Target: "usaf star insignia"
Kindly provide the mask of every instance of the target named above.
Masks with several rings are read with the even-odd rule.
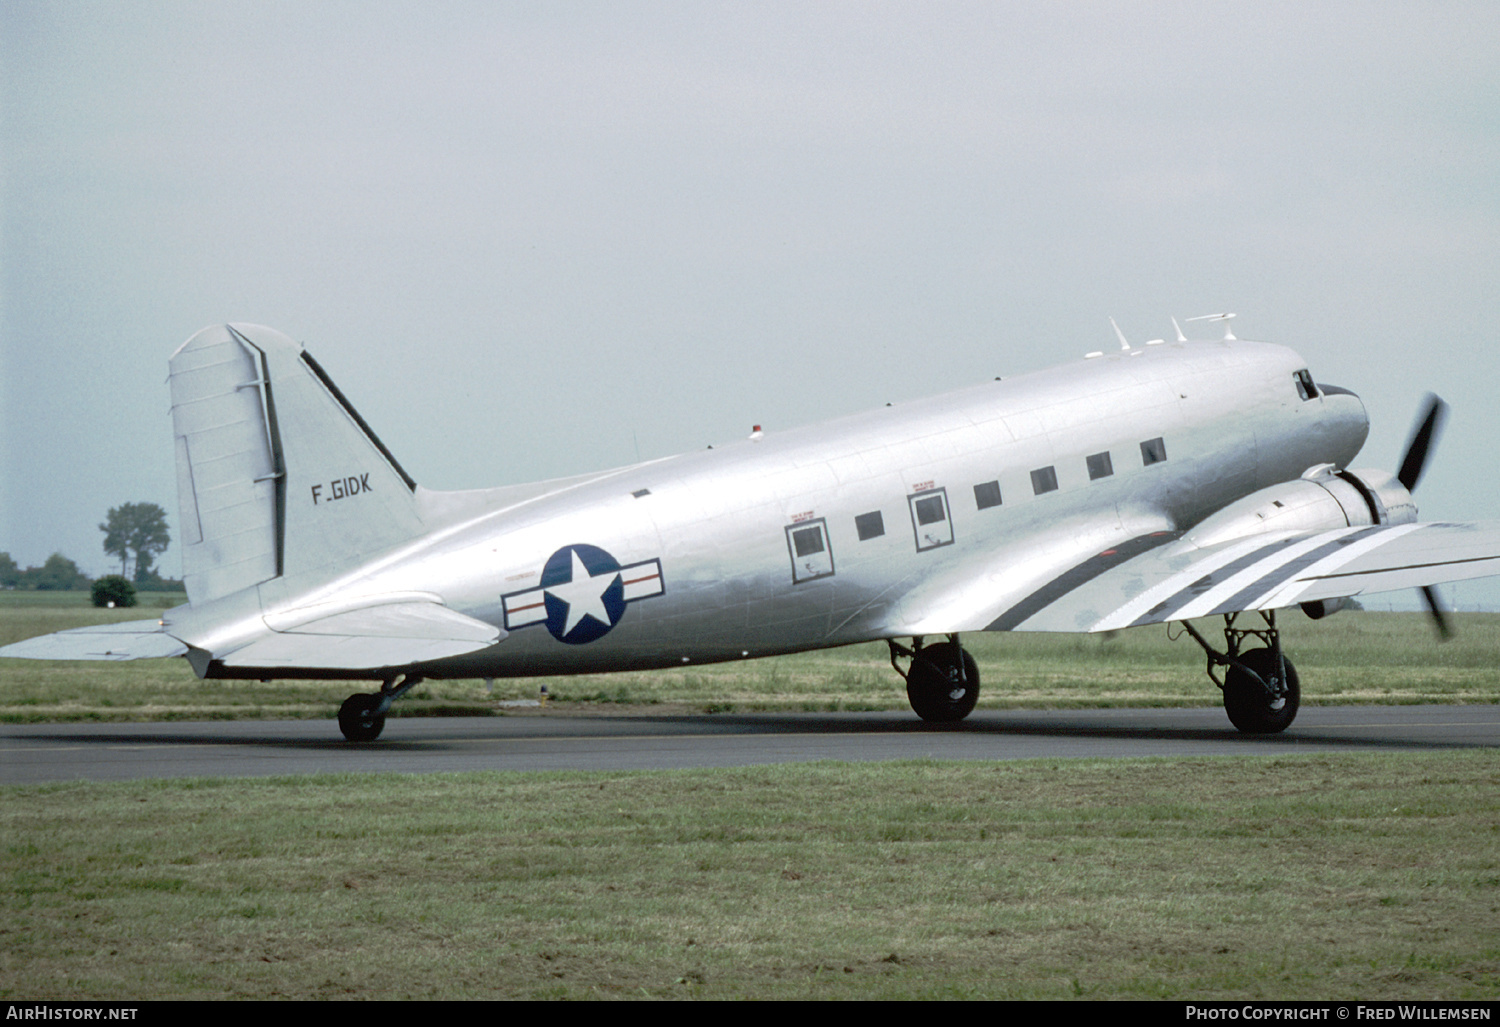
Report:
[[[628,603],[665,593],[659,558],[623,566],[608,552],[593,545],[575,544],[560,548],[547,559],[538,587],[502,596],[506,631],[544,622],[554,638],[568,644],[586,644],[604,636],[621,620]]]

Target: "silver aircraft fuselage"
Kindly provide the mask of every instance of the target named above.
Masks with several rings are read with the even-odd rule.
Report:
[[[1364,442],[1369,427],[1361,400],[1340,389],[1299,393],[1296,374],[1308,365],[1282,346],[1228,339],[1150,345],[813,426],[767,433],[728,445],[559,482],[454,493],[415,491],[426,532],[338,578],[281,601],[283,606],[316,604],[322,596],[428,593],[453,610],[503,629],[498,645],[423,665],[425,677],[494,677],[640,669],[756,657],[884,638],[972,630],[963,620],[964,597],[977,594],[1019,604],[1071,557],[1080,560],[1122,536],[1188,532],[1212,513],[1264,487],[1295,479],[1314,464],[1348,465]],[[189,630],[195,613],[184,607],[165,618]],[[255,671],[219,668],[211,676],[248,676]],[[255,612],[274,622],[275,601]]]

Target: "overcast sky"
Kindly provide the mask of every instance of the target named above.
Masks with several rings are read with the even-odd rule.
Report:
[[[1110,315],[1134,342],[1169,334],[1170,318],[1235,310],[1235,334],[1294,346],[1319,378],[1360,392],[1374,424],[1361,464],[1394,469],[1422,393],[1433,389],[1454,405],[1447,435],[1416,498],[1425,518],[1494,518],[1500,358],[1500,4],[1476,3],[517,3],[5,2],[0,8],[3,293],[0,297],[0,546],[26,567],[59,549],[92,575],[111,570],[97,525],[114,504],[156,501],[177,518],[165,360],[203,326],[237,319],[271,325],[304,342],[409,471],[429,488],[480,487],[602,468],[866,408],[1077,358],[1114,345]]]

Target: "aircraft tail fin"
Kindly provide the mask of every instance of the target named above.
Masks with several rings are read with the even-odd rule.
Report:
[[[170,374],[185,583],[191,603],[203,603],[277,578],[310,582],[328,577],[422,531],[415,499],[415,484],[312,357],[289,337],[261,325],[233,324],[209,327],[191,337],[170,359]]]

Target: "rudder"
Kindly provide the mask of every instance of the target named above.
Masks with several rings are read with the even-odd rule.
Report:
[[[191,603],[200,603],[279,578],[293,590],[323,580],[421,532],[414,496],[416,486],[312,357],[289,337],[261,325],[233,324],[210,327],[191,337],[171,358],[171,388],[183,543],[184,578]]]

